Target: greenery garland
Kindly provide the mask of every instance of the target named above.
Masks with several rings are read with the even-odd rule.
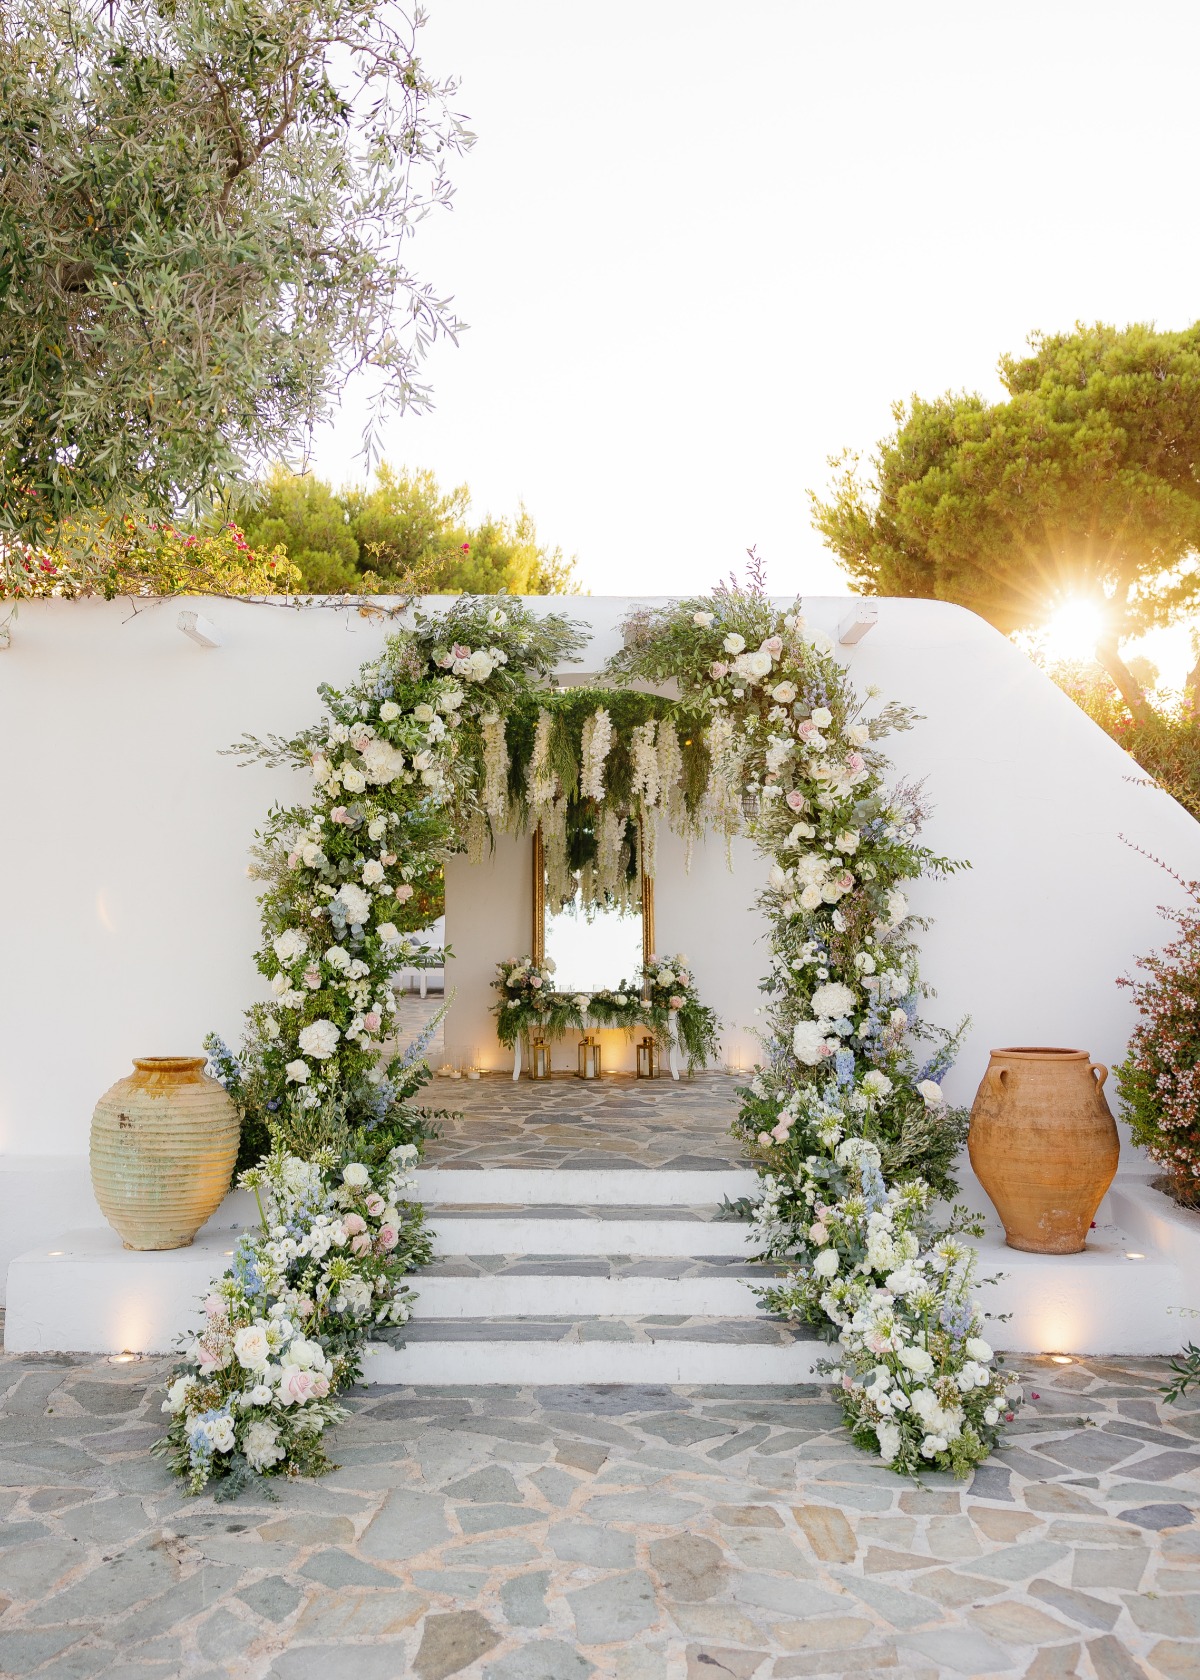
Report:
[[[491,1012],[496,1016],[498,1041],[512,1050],[523,1034],[543,1034],[555,1039],[572,1030],[583,1032],[595,1026],[626,1029],[649,1028],[662,1051],[670,1047],[673,1022],[690,1070],[717,1060],[720,1022],[715,1012],[702,1003],[682,955],[643,965],[637,981],[586,993],[560,992],[553,984],[554,964],[548,960],[539,965],[529,957],[501,962],[493,985],[499,996]]]
[[[940,1082],[954,1057],[959,1036],[922,1025],[914,919],[902,885],[961,867],[919,845],[922,804],[917,789],[885,790],[886,760],[875,743],[890,730],[912,726],[912,714],[892,704],[868,718],[827,637],[807,625],[798,607],[779,613],[754,577],[749,588],[726,585],[710,596],[631,616],[610,673],[625,681],[679,682],[681,712],[707,731],[718,799],[742,805],[750,835],[771,863],[769,884],[758,900],[772,932],[763,1062],[745,1091],[735,1129],[760,1169],[763,1187],[752,1211],[765,1254],[792,1267],[782,1284],[761,1291],[765,1304],[840,1344],[839,1395],[853,1438],[901,1472],[946,1468],[961,1476],[988,1455],[1013,1404],[1008,1382],[982,1335],[982,1313],[971,1292],[976,1256],[959,1237],[980,1227],[960,1209],[940,1229],[930,1216],[933,1197],[953,1190],[952,1165],[965,1134],[966,1115],[945,1103]]]

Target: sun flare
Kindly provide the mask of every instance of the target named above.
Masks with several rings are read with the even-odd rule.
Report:
[[[1061,602],[1047,622],[1045,628],[1046,653],[1054,660],[1080,660],[1094,657],[1096,645],[1104,629],[1105,615],[1102,606],[1093,599],[1069,597]]]

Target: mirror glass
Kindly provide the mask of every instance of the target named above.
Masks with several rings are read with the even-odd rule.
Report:
[[[616,986],[624,981],[635,985],[643,956],[643,920],[641,910],[593,908],[590,917],[584,914],[580,893],[557,913],[545,912],[544,955],[555,963],[554,984],[556,991],[588,993]]]

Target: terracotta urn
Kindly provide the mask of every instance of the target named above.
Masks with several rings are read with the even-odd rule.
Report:
[[[968,1145],[972,1167],[1002,1219],[1009,1247],[1030,1252],[1054,1254],[1078,1253],[1084,1248],[1093,1217],[1116,1172],[1119,1153],[1118,1131],[1102,1091],[1108,1070],[1082,1050],[1022,1046],[994,1050],[972,1107]]]
[[[97,1102],[91,1126],[90,1157],[92,1183],[97,1202],[128,1250],[164,1250],[190,1245],[197,1231],[214,1213],[227,1193],[239,1146],[239,1120],[235,1106],[221,1084],[203,1073],[206,1057],[135,1057],[133,1073],[114,1084]]]

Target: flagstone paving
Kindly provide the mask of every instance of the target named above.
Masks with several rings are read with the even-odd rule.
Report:
[[[0,1357],[0,1674],[70,1680],[188,1676],[188,1680],[449,1680],[787,1680],[801,1676],[942,1680],[998,1675],[1037,1680],[1193,1680],[1200,1670],[1200,1395],[1172,1408],[1160,1402],[1161,1360],[1014,1361],[1033,1395],[1000,1454],[966,1486],[935,1476],[918,1488],[853,1451],[823,1388],[372,1388],[356,1392],[332,1446],[342,1468],[321,1481],[280,1485],[278,1501],[187,1499],[146,1449],[159,1433],[163,1362]]]
[[[741,1149],[728,1130],[738,1108],[735,1092],[739,1077],[706,1071],[689,1078],[641,1080],[632,1075],[613,1074],[591,1082],[568,1072],[545,1081],[513,1080],[506,1074],[488,1074],[477,1080],[436,1078],[426,1087],[420,1100],[432,1108],[452,1105],[459,1112],[441,1122],[441,1137],[426,1148],[424,1165],[441,1168],[622,1169],[726,1170],[746,1165]]]

